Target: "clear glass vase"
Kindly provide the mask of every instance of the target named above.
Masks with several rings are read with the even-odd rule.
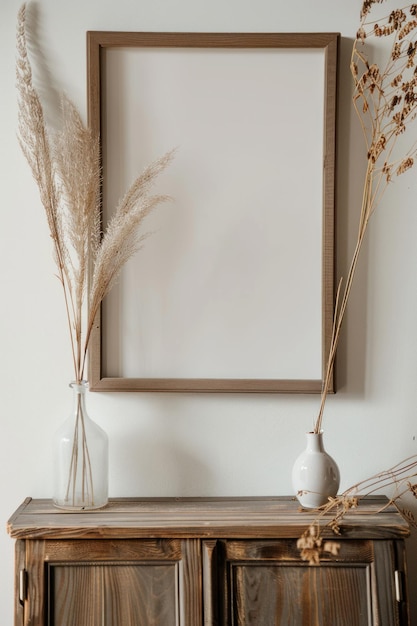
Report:
[[[54,490],[53,501],[55,506],[70,510],[88,510],[100,508],[106,505],[108,501],[108,437],[104,430],[91,420],[86,411],[85,398],[88,383],[70,383],[73,390],[73,409],[71,414],[55,435],[54,456]]]

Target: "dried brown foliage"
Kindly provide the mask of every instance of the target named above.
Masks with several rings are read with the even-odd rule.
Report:
[[[324,541],[321,532],[320,526],[317,524],[312,524],[298,540],[297,543],[297,547],[301,553],[301,557],[303,561],[308,561],[310,565],[319,565],[322,557],[326,553],[336,556],[338,555],[340,547],[339,543],[332,541]]]
[[[343,524],[345,516],[353,509],[359,509],[363,498],[378,492],[390,490],[391,494],[384,506],[383,510],[394,504],[410,526],[417,528],[417,521],[413,513],[401,505],[402,499],[408,494],[417,499],[417,454],[402,461],[396,465],[352,486],[336,497],[329,497],[327,502],[316,510],[314,520],[298,540],[296,545],[300,551],[302,560],[307,561],[312,565],[319,564],[325,553],[338,554],[339,544],[328,538],[329,531],[336,536],[343,535]]]
[[[166,200],[166,196],[150,195],[150,190],[157,176],[172,161],[172,151],[151,165],[133,183],[120,202],[102,237],[100,222],[100,158],[98,138],[85,126],[75,106],[67,97],[62,96],[62,126],[59,132],[52,132],[47,126],[41,101],[33,83],[31,66],[28,55],[26,32],[26,4],[18,13],[16,70],[18,95],[19,141],[39,189],[41,201],[44,207],[53,244],[58,273],[63,289],[70,333],[76,383],[81,381],[84,376],[89,341],[95,318],[101,302],[113,286],[123,266],[140,248],[146,235],[140,231],[143,220],[162,202]]]
[[[380,19],[374,14],[386,0],[366,0],[362,5],[360,25],[353,46],[351,58],[351,71],[354,82],[353,105],[361,124],[366,150],[366,166],[357,239],[343,291],[340,280],[335,305],[333,329],[319,411],[314,426],[314,432],[320,432],[322,428],[323,413],[330,385],[338,343],[358,260],[370,219],[380,202],[388,184],[414,166],[417,150],[417,133],[413,124],[417,111],[417,66],[416,62],[417,38],[417,4],[393,10]],[[373,49],[372,42],[384,39],[383,52],[385,59],[370,60]]]

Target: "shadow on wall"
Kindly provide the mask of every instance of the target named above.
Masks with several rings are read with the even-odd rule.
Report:
[[[341,37],[338,91],[337,161],[336,236],[336,252],[337,256],[335,280],[336,284],[343,277],[342,291],[344,287],[357,236],[366,166],[366,149],[359,121],[354,113],[352,104],[353,82],[350,67],[353,42],[352,38]],[[360,255],[352,292],[349,302],[336,359],[336,390],[349,387],[350,392],[357,396],[363,396],[366,364],[367,303],[369,254],[368,236]]]

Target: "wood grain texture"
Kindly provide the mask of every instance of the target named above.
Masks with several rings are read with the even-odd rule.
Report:
[[[99,31],[88,31],[87,38],[92,48],[123,47],[182,47],[199,48],[206,47],[229,48],[275,48],[279,47],[290,48],[322,48],[332,44],[338,38],[338,33],[222,33],[159,32]]]
[[[54,507],[51,500],[41,499],[36,500],[28,499],[9,520],[8,531],[12,538],[96,538],[185,537],[205,538],[216,537],[255,538],[261,536],[265,538],[298,538],[314,518],[314,513],[299,510],[299,506],[295,499],[287,497],[266,497],[244,498],[152,498],[140,499],[130,498],[112,499],[107,507],[93,512],[74,513],[62,511]],[[382,511],[387,502],[387,498],[376,496],[365,500],[345,517],[343,524],[343,536],[353,538],[399,538],[409,536],[409,526],[393,505]]]
[[[47,610],[47,582],[45,578],[45,540],[34,541],[26,542],[25,550],[26,554],[25,562],[28,584],[27,593],[27,597],[24,604],[24,625],[31,625],[41,626],[45,621],[45,617]]]
[[[282,379],[278,380],[260,379],[238,379],[196,378],[192,379],[170,378],[138,378],[104,377],[97,373],[101,370],[101,366],[96,366],[96,370],[91,370],[92,382],[90,386],[90,391],[111,392],[168,392],[183,393],[187,392],[198,393],[290,393],[304,394],[320,393],[322,389],[322,381],[313,379],[300,380]],[[91,366],[95,363],[93,359]]]
[[[183,550],[181,541],[174,539],[144,539],[138,542],[130,539],[114,539],[103,541],[92,539],[74,539],[70,541],[46,540],[44,556],[46,561],[54,562],[65,561],[104,561],[110,558],[115,561],[137,561],[141,560],[154,561],[162,560],[167,561],[178,561],[182,558]]]
[[[301,565],[294,542],[288,540],[266,541],[224,540],[217,547],[220,556],[218,566],[218,578],[221,588],[219,594],[222,599],[222,624],[237,626],[261,624],[268,626],[336,626],[396,626],[409,624],[405,604],[397,601],[394,586],[394,571],[400,566],[396,554],[400,543],[403,556],[403,542],[376,540],[345,540],[341,539],[339,555],[322,558],[319,567]]]
[[[399,603],[395,604],[391,602],[391,595],[395,597],[395,582],[392,573],[397,568],[396,549],[394,542],[375,542],[374,548],[375,554],[375,558],[373,566],[372,587],[372,592],[374,600],[373,604],[374,608],[375,620],[383,626],[398,626],[400,623],[400,616],[398,610],[400,606]],[[392,593],[386,593],[388,589]]]
[[[313,567],[302,561],[295,541],[311,521],[313,514],[300,511],[292,498],[178,498],[114,499],[106,509],[89,513],[67,513],[52,506],[51,501],[26,499],[9,521],[9,533],[16,538],[16,569],[15,626],[207,626],[408,626],[407,589],[401,602],[396,600],[394,570],[406,573],[404,538],[408,533],[408,526],[393,505],[386,508],[387,498],[376,497],[368,498],[357,511],[349,514],[342,527],[339,555],[324,555],[319,566]],[[22,607],[18,592],[19,572],[22,568],[27,573],[28,589]]]
[[[182,541],[182,547],[183,557],[179,564],[179,569],[180,573],[179,580],[179,596],[180,624],[190,625],[203,623],[203,596],[201,570],[201,545],[199,540],[192,539]]]
[[[25,559],[26,554],[25,547],[25,542],[22,540],[17,540],[15,546],[15,571],[14,594],[14,604],[15,626],[19,626],[23,625],[24,615],[24,599],[20,599],[20,572],[24,570],[26,566]]]
[[[202,572],[203,580],[203,608],[204,626],[218,626],[219,607],[218,604],[219,597],[218,582],[217,559],[217,540],[208,540],[203,542],[202,551],[203,560],[202,563],[203,568]]]
[[[145,624],[151,626],[179,626],[179,612],[177,588],[178,563],[164,564],[153,563],[119,564],[112,563],[99,565],[90,564],[64,565],[50,566],[50,582],[51,596],[49,620],[55,626],[109,626],[129,624]]]
[[[18,623],[42,626],[47,623],[51,626],[172,626],[191,626],[202,623],[202,599],[200,542],[196,540],[143,539],[139,540],[70,540],[61,541],[27,540],[25,566],[28,573],[29,587],[24,620]]]
[[[322,287],[321,375],[314,379],[298,380],[294,379],[252,378],[164,378],[112,377],[106,376],[103,364],[101,309],[98,313],[90,340],[89,361],[89,379],[91,391],[122,392],[135,392],[252,393],[321,393],[332,330],[334,295],[334,238],[336,127],[338,48],[340,33],[193,33],[89,31],[87,35],[87,68],[88,122],[94,133],[104,141],[104,127],[101,116],[105,106],[103,85],[104,81],[106,50],[112,48],[173,48],[196,49],[200,48],[237,49],[269,49],[273,48],[294,49],[323,49],[325,61],[325,92],[323,96],[323,141],[324,145],[323,170]],[[333,375],[328,391],[334,391]]]
[[[273,540],[258,539],[256,542],[249,542],[245,540],[235,540],[231,539],[224,542],[224,559],[234,561],[255,561],[260,562],[277,561],[284,561],[287,563],[300,563],[300,553],[294,540],[287,539]],[[345,563],[372,563],[374,560],[374,541],[369,539],[367,540],[357,540],[351,539],[347,541],[337,538],[333,538],[339,545],[339,552],[336,560],[333,555],[323,553],[321,556],[322,563],[339,561]]]
[[[292,626],[368,626],[373,623],[369,620],[371,605],[369,595],[369,566],[344,567],[326,566],[314,568],[269,564],[253,566],[245,565],[237,565],[231,568],[231,573],[233,592],[233,604],[231,608],[231,625],[236,626]]]

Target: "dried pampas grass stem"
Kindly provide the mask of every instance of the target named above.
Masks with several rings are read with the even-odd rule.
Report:
[[[119,203],[103,235],[101,231],[100,200],[101,171],[99,142],[90,129],[84,126],[80,115],[73,103],[64,95],[61,100],[62,123],[59,132],[52,132],[47,126],[41,100],[34,86],[26,39],[26,5],[22,5],[18,15],[16,72],[18,93],[19,141],[39,189],[53,243],[58,276],[63,288],[74,364],[75,381],[79,383],[84,379],[89,341],[96,316],[102,301],[114,285],[124,265],[141,247],[147,235],[141,232],[142,221],[168,197],[163,195],[149,195],[157,176],[171,163],[174,151],[169,152],[153,163],[135,180]]]
[[[26,4],[18,13],[17,42],[18,136],[20,144],[38,186],[52,240],[57,272],[63,291],[72,351],[75,383],[80,386],[84,378],[89,343],[94,322],[102,300],[109,293],[126,262],[140,249],[146,236],[141,230],[144,219],[168,197],[160,195],[150,195],[150,190],[156,178],[172,160],[173,152],[168,153],[147,168],[133,183],[119,203],[103,235],[101,229],[100,195],[101,181],[100,148],[98,139],[89,128],[84,126],[80,115],[73,103],[64,95],[61,99],[61,125],[59,131],[53,131],[47,126],[41,100],[34,86],[26,36]],[[67,470],[65,494],[59,494],[58,501],[72,507],[95,508],[96,501],[93,473],[82,402],[78,393],[70,463]]]

